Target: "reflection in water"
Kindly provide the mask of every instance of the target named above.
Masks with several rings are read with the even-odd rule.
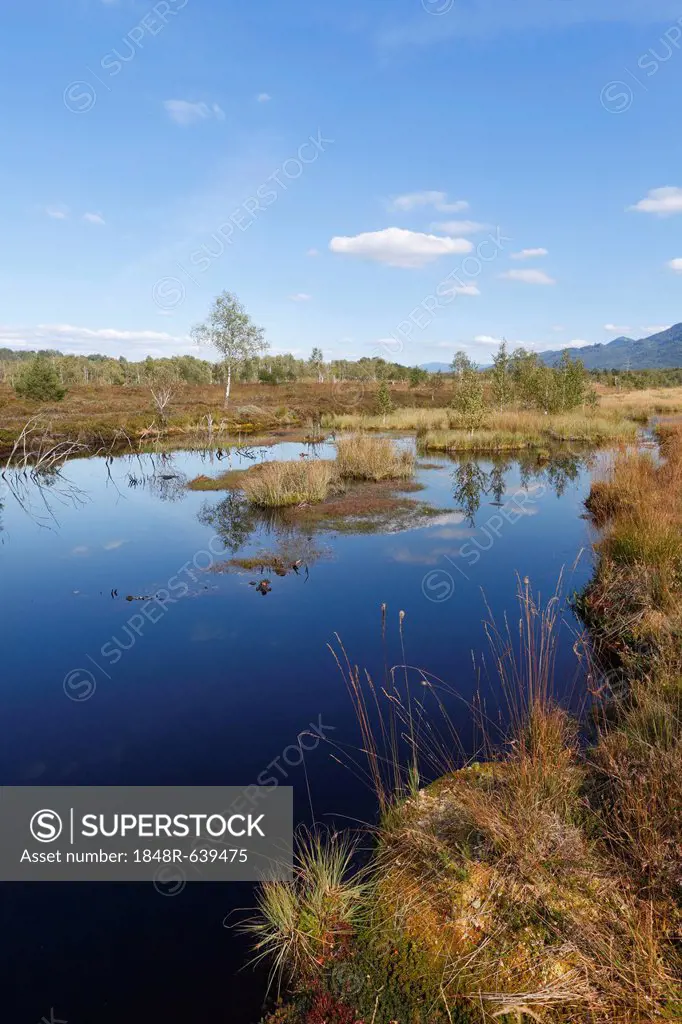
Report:
[[[457,510],[463,513],[470,525],[474,526],[475,516],[480,507],[483,494],[487,494],[490,486],[490,475],[485,472],[476,460],[468,459],[460,464],[453,472],[454,491],[453,496]]]
[[[58,514],[59,506],[79,508],[88,502],[88,495],[64,475],[61,466],[55,464],[42,467],[7,468],[2,474],[2,481],[7,495],[11,496],[26,514],[38,525],[46,528],[59,526]],[[0,513],[4,505],[0,500]],[[0,531],[3,526],[0,519]]]
[[[518,466],[521,487],[527,490],[534,483],[543,482],[553,489],[557,497],[561,497],[569,484],[577,479],[582,469],[589,466],[591,457],[570,453],[561,453],[549,459],[536,455],[518,456],[494,459],[490,471],[484,470],[479,460],[472,456],[460,460],[452,472],[453,488],[453,497],[457,510],[463,513],[468,523],[473,526],[484,497],[491,496],[489,504],[500,506],[504,504],[504,498],[507,491],[507,476]]]
[[[199,511],[197,517],[200,523],[211,528],[219,535],[227,550],[235,553],[246,544],[259,525],[257,512],[249,503],[241,491],[230,491],[225,498],[217,504],[206,502]]]

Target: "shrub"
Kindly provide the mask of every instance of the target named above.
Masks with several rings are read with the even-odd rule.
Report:
[[[393,410],[394,406],[386,380],[382,381],[379,386],[376,397],[376,404],[378,413],[382,415],[384,423],[388,414]]]
[[[414,472],[414,457],[411,452],[399,449],[390,439],[373,437],[361,434],[341,438],[337,443],[337,467],[342,478],[379,481],[389,479],[398,479],[411,477]]]
[[[17,395],[21,397],[41,402],[56,401],[61,401],[66,393],[53,366],[46,357],[38,356],[29,363],[29,364],[14,384],[14,389]]]

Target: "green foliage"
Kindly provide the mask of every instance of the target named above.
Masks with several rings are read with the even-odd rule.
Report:
[[[566,350],[555,367],[546,366],[537,355],[519,347],[508,358],[503,344],[496,355],[492,375],[493,392],[499,396],[504,388],[507,402],[514,401],[528,408],[540,409],[547,413],[566,412],[585,404],[593,405],[595,401],[588,374],[580,360],[573,359]]]
[[[42,402],[61,401],[64,397],[67,391],[61,384],[56,371],[49,359],[43,356],[37,356],[24,370],[13,386],[15,391],[20,397]]]
[[[418,367],[414,367],[410,369],[409,376],[409,384],[412,389],[420,386],[429,380],[429,372]]]
[[[456,379],[455,393],[451,403],[452,408],[458,413],[462,426],[472,432],[481,425],[485,416],[485,407],[483,383],[482,377],[476,367],[463,352],[457,352],[452,364]]]
[[[376,401],[378,413],[384,417],[384,418],[393,410],[394,406],[388,385],[385,380],[382,380],[377,391]]]
[[[317,377],[319,383],[322,383],[324,379],[324,358],[322,350],[318,347],[313,347],[308,363]]]
[[[494,400],[502,409],[510,400],[512,392],[512,383],[510,369],[510,358],[507,352],[507,347],[505,342],[503,341],[493,360],[493,368],[491,372],[491,387]]]

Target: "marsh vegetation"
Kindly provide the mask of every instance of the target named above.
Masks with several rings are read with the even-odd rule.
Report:
[[[519,582],[519,621],[487,626],[491,652],[509,708],[508,729],[501,738],[482,704],[472,707],[485,735],[479,760],[462,764],[462,749],[446,712],[444,684],[424,671],[398,665],[377,685],[338,648],[336,656],[361,730],[361,753],[381,811],[370,863],[359,869],[346,840],[335,836],[303,844],[295,883],[263,888],[254,935],[258,954],[267,956],[292,998],[272,1021],[461,1022],[528,1019],[557,1024],[630,1024],[677,1019],[682,1011],[682,963],[676,939],[682,912],[679,883],[682,872],[682,503],[682,429],[660,429],[661,458],[634,450],[617,455],[602,479],[595,481],[586,507],[600,529],[595,577],[576,602],[590,633],[580,640],[586,668],[585,718],[575,718],[561,706],[556,689],[557,626],[561,615],[559,594],[543,605],[532,593],[528,579]],[[436,717],[426,717],[424,689],[435,697]],[[329,862],[335,863],[333,902],[328,898]]]

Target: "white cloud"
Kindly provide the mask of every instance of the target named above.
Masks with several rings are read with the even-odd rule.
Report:
[[[4,345],[14,348],[42,349],[51,348],[74,354],[100,353],[117,357],[121,355],[136,359],[143,358],[148,355],[169,356],[180,354],[197,354],[197,349],[189,336],[179,336],[164,332],[145,330],[124,330],[109,328],[94,329],[66,324],[40,324],[32,327],[17,327],[0,325],[0,348]],[[210,357],[208,350],[205,357]]]
[[[535,285],[552,285],[557,282],[543,271],[532,269],[514,269],[507,271],[500,275],[501,278],[525,283]]]
[[[604,329],[610,333],[617,333],[622,334],[627,331],[631,330],[631,327],[624,325],[617,325],[610,323],[604,324]]]
[[[447,193],[438,191],[423,191],[419,192],[406,194],[395,197],[389,202],[389,208],[396,211],[407,212],[427,206],[431,206],[440,212],[459,213],[469,208],[469,204],[466,200],[447,201]]]
[[[474,339],[475,342],[479,344],[498,346],[501,344],[503,339],[500,339],[493,336],[483,335],[477,335]]]
[[[674,258],[668,262],[667,266],[674,271],[682,273],[682,258]]]
[[[83,215],[83,220],[91,224],[95,225],[104,226],[106,222],[101,213],[87,212]]]
[[[491,226],[483,223],[470,220],[463,220],[459,221],[454,221],[438,222],[431,224],[431,230],[443,232],[450,235],[466,235],[475,234],[483,231],[490,230]]]
[[[397,267],[414,268],[423,266],[444,255],[469,253],[473,247],[471,242],[462,238],[454,238],[411,231],[395,227],[391,227],[379,231],[363,233],[356,236],[338,236],[331,239],[329,247],[332,252],[352,255]]]
[[[291,301],[296,302],[306,302],[311,300],[312,296],[306,293],[301,292],[294,294],[289,297]]]
[[[272,98],[269,93],[263,92],[257,95],[257,102],[261,103],[265,103],[269,102]]]
[[[565,347],[570,348],[578,348],[588,346],[594,344],[594,343],[588,340],[582,339],[572,339],[571,341],[567,342]]]
[[[310,257],[315,257],[319,256],[319,250],[315,248],[311,248],[307,250],[307,255]]]
[[[523,260],[533,258],[548,256],[548,250],[544,248],[528,248],[511,254],[511,258],[515,260]]]
[[[439,284],[439,292],[443,295],[459,295],[473,297],[479,296],[482,293],[475,282],[461,283],[451,282],[446,280]]]
[[[669,329],[670,323],[665,325],[651,325],[640,328],[649,335],[657,334]]]
[[[455,284],[448,287],[444,286],[440,288],[443,294],[451,294],[472,297],[480,296],[481,292],[477,285],[474,283],[470,283],[461,285]]]
[[[47,216],[53,219],[62,220],[68,219],[69,215],[69,208],[63,205],[58,205],[56,206],[50,206],[46,207],[45,212]]]
[[[655,214],[662,217],[668,216],[682,212],[682,187],[666,186],[648,191],[647,196],[632,206],[628,207],[628,210]]]
[[[176,123],[182,126],[187,126],[202,120],[213,118],[223,120],[225,116],[221,108],[215,103],[210,106],[203,102],[193,103],[185,100],[172,99],[164,101],[163,105],[170,118]]]
[[[560,31],[582,24],[598,23],[651,24],[661,23],[670,24],[679,16],[679,0],[609,0],[572,0],[564,3],[543,2],[539,0],[517,0],[513,3],[485,3],[457,4],[457,16],[453,16],[451,9],[456,5],[442,1],[432,5],[434,13],[451,13],[445,17],[424,17],[422,8],[410,18],[380,29],[378,38],[379,46],[389,50],[406,46],[441,45],[451,37],[472,38],[478,41],[500,35],[508,37],[516,33],[530,36],[537,29]]]

